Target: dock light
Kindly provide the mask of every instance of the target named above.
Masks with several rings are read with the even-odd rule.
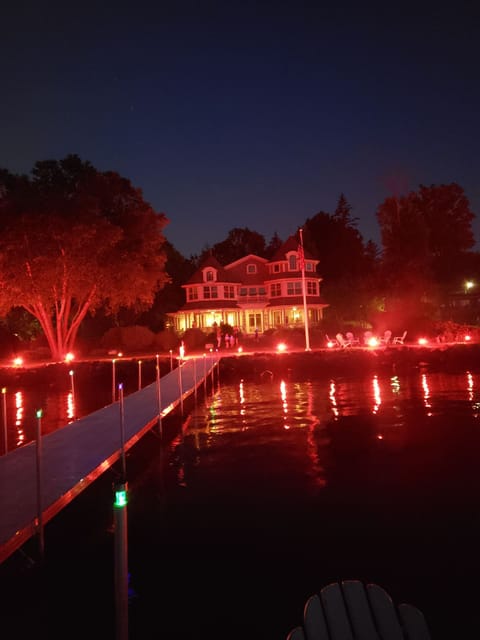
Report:
[[[6,394],[7,390],[6,387],[4,387],[1,389],[1,393],[3,394]]]
[[[418,344],[423,346],[424,345],[428,344],[428,340],[425,338],[423,337],[418,339]]]
[[[276,348],[277,352],[282,353],[280,352],[284,352],[287,350],[287,346],[286,344],[282,342],[283,343],[279,343]]]
[[[243,352],[243,348],[241,347],[242,346],[238,347],[237,351],[239,352],[237,353],[241,353]]]
[[[41,419],[43,415],[43,411],[42,409],[38,409],[36,412],[36,417],[39,419]]]
[[[329,348],[333,348],[335,345],[335,343],[331,340],[327,342],[327,347]]]
[[[70,362],[74,360],[74,354],[70,352],[68,352],[65,356],[65,362]]]
[[[371,337],[368,341],[368,345],[371,347],[375,347],[379,345],[379,342],[377,338],[375,337]]]
[[[464,340],[466,342],[468,342],[472,340],[472,337],[469,335],[465,335]]]
[[[23,364],[23,358],[19,357],[15,357],[13,361],[13,366],[16,367],[21,367]]]
[[[120,488],[115,490],[115,496],[114,507],[118,508],[122,508],[126,506],[128,502],[127,494],[127,490],[124,488]]]

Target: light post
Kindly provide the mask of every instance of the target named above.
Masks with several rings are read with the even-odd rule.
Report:
[[[465,293],[466,295],[469,291],[471,289],[475,286],[474,282],[470,281],[466,281],[464,285],[465,289]]]

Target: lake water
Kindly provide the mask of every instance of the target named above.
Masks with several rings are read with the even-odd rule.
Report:
[[[272,375],[267,371],[261,377],[223,381],[195,403],[191,399],[182,418],[175,418],[181,430],[163,451],[154,433],[147,434],[126,459],[129,479],[128,531],[131,590],[129,638],[241,638],[284,639],[291,628],[300,622],[305,599],[331,581],[353,578],[379,583],[398,601],[412,602],[425,613],[433,638],[469,637],[480,632],[477,575],[479,560],[480,519],[478,506],[480,487],[480,372],[468,370],[449,374],[421,368],[398,375],[374,374],[306,380]],[[111,476],[88,489],[46,527],[47,564],[40,570],[25,569],[25,558],[17,556],[0,568],[3,590],[3,625],[11,625],[16,638],[28,637],[34,629],[57,638],[66,630],[59,613],[69,618],[68,637],[114,638]],[[56,406],[65,414],[65,389],[60,394],[46,395],[51,416]],[[111,379],[104,371],[103,403],[111,401]]]

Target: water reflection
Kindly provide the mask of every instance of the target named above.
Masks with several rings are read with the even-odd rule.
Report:
[[[15,410],[15,418],[16,440],[16,447],[21,446],[25,441],[25,433],[23,427],[23,415],[24,411],[23,406],[23,394],[20,390],[14,394]],[[8,415],[8,409],[7,411],[7,417]]]
[[[480,415],[480,404],[478,394],[478,375],[468,370],[460,374],[430,372],[424,371],[401,375],[368,375],[352,379],[341,376],[327,380],[309,380],[274,379],[273,374],[262,377],[261,382],[241,379],[238,383],[217,385],[208,398],[194,409],[205,433],[211,440],[218,436],[251,430],[256,438],[271,438],[272,434],[303,429],[308,433],[307,449],[313,465],[322,467],[312,450],[312,435],[333,420],[368,413],[374,418],[376,441],[399,441],[399,431],[411,428],[412,414],[418,419],[421,406],[425,418],[455,414],[456,420],[466,417],[477,419]],[[52,432],[80,417],[109,404],[111,376],[111,371],[88,384],[86,378],[75,388],[73,374],[69,375],[70,388],[27,388],[7,389],[5,401],[9,451],[34,439],[36,409],[43,408],[42,430],[44,434]]]

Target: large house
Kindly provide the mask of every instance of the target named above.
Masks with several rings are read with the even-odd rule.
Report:
[[[170,314],[176,331],[181,332],[194,327],[209,331],[222,324],[227,324],[247,334],[283,327],[304,327],[305,309],[308,315],[308,326],[316,326],[322,320],[324,307],[329,306],[322,302],[320,294],[321,279],[316,271],[319,262],[300,248],[294,236],[290,236],[270,260],[250,254],[223,267],[213,255],[208,257],[183,287],[186,293],[186,304],[176,312]]]

